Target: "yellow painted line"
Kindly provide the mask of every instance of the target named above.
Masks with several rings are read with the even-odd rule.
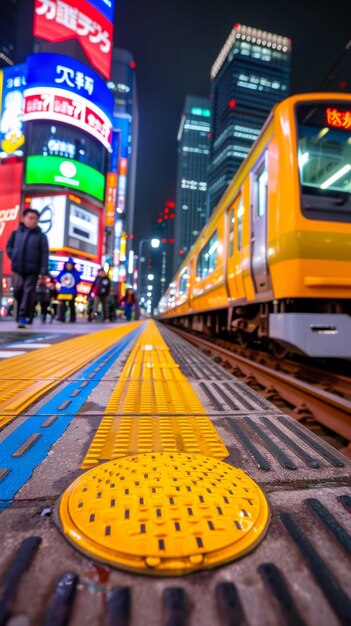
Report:
[[[83,367],[112,346],[123,337],[139,326],[143,322],[136,322],[92,334],[85,335],[56,344],[44,350],[28,353],[20,356],[14,357],[9,361],[0,362],[0,427],[4,426],[25,410],[35,401],[70,375]]]
[[[149,452],[170,452],[199,453],[218,459],[225,459],[229,454],[189,381],[180,371],[155,323],[150,321],[133,348],[106,408],[104,416],[83,462],[81,467],[91,467],[102,461],[110,460],[133,454]]]

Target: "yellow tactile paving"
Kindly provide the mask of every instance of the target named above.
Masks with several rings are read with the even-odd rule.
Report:
[[[177,453],[173,454],[141,454],[107,462],[85,473],[72,483],[62,496],[59,505],[60,524],[64,534],[73,544],[90,557],[131,571],[154,575],[173,576],[211,568],[238,558],[255,547],[265,534],[269,521],[269,508],[264,495],[259,486],[240,469],[234,468],[222,462],[202,455]]]
[[[123,337],[142,323],[140,321],[122,326],[64,341],[45,349],[18,356],[0,363],[0,427],[5,425],[30,406],[34,401],[54,387],[63,379],[67,377],[107,350]]]
[[[114,391],[105,410],[105,414],[81,467],[90,467],[104,460],[109,460],[131,454],[137,454],[143,452],[171,452],[200,453],[223,460],[229,454],[190,383],[180,371],[155,323],[150,320],[133,348]]]

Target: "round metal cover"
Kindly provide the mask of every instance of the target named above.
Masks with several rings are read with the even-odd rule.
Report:
[[[269,523],[269,509],[265,496],[259,487],[244,471],[230,466],[223,462],[197,454],[193,455],[180,453],[147,453],[110,461],[88,471],[73,482],[60,499],[58,511],[59,521],[64,534],[77,548],[92,558],[126,570],[157,575],[180,575],[198,570],[211,568],[236,559],[252,549],[263,537]]]

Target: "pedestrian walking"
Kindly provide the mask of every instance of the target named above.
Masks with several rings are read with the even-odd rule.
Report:
[[[127,288],[126,293],[122,301],[124,307],[125,316],[128,322],[131,320],[133,306],[135,305],[135,299],[134,290],[131,288]]]
[[[59,302],[57,320],[60,322],[65,322],[67,303],[69,308],[70,318],[69,322],[73,323],[76,321],[75,300],[77,293],[77,286],[81,280],[81,272],[77,270],[73,258],[69,257],[67,261],[65,262],[63,270],[57,275],[56,280],[61,286],[57,298]]]
[[[6,246],[6,251],[11,261],[11,267],[13,274],[13,291],[17,304],[17,319],[19,328],[26,328],[32,316],[34,304],[36,286],[39,276],[45,277],[48,272],[48,239],[38,226],[39,218],[39,211],[29,208],[23,211],[22,220],[17,229],[11,233]]]
[[[92,316],[92,322],[97,321],[98,317],[98,307],[101,302],[103,313],[103,319],[105,323],[110,321],[108,307],[108,299],[110,291],[111,286],[111,282],[105,270],[101,267],[98,271],[98,273],[92,285],[89,296],[94,295],[93,309]]]
[[[36,288],[36,299],[40,306],[40,310],[41,322],[44,323],[46,322],[46,318],[49,310],[51,298],[50,289],[47,282],[46,277],[42,278],[39,278]]]

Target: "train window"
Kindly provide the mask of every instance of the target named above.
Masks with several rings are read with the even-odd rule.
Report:
[[[301,187],[302,201],[302,211],[306,217],[314,219],[327,219],[333,221],[351,221],[351,106],[343,101],[325,101],[323,102],[298,104],[296,108],[298,139],[298,167]]]
[[[218,251],[218,231],[215,231],[210,240],[206,244],[199,254],[197,261],[197,276],[201,279],[206,278],[215,268],[217,263]]]
[[[234,233],[235,219],[234,210],[233,208],[230,212],[229,217],[229,257],[232,257],[234,252]]]
[[[182,271],[180,278],[179,287],[179,295],[185,294],[187,291],[187,284],[189,276],[188,269],[189,268],[184,268]]]
[[[238,227],[238,234],[237,247],[238,251],[240,251],[242,247],[242,233],[243,223],[244,207],[242,197],[241,197],[239,201],[238,210],[237,209]]]
[[[257,216],[262,217],[266,214],[267,202],[267,185],[268,177],[267,172],[264,166],[259,172],[257,176]]]

